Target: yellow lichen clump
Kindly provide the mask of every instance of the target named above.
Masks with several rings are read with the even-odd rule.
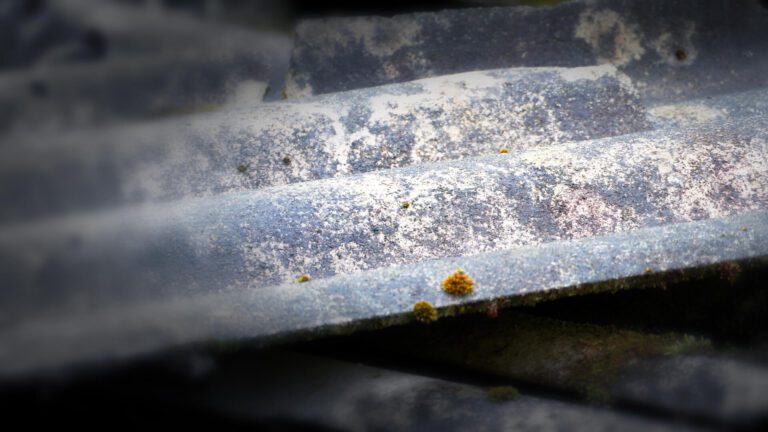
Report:
[[[510,152],[509,151],[507,148],[503,147],[499,149],[499,153],[505,154]]]
[[[437,311],[431,303],[427,301],[423,300],[416,302],[413,308],[413,312],[416,319],[418,321],[426,323],[433,322],[437,320]]]
[[[408,201],[404,201],[401,203],[401,207],[404,209],[408,209],[410,207],[411,203]]]
[[[474,282],[465,271],[461,269],[457,269],[454,273],[447,277],[442,283],[442,287],[445,292],[452,295],[462,296],[467,295],[472,293],[474,288]]]
[[[301,274],[297,279],[298,282],[301,283],[307,282],[311,280],[311,277],[307,274]]]

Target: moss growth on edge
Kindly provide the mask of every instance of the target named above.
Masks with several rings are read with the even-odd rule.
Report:
[[[415,317],[417,321],[425,323],[433,322],[437,320],[437,311],[431,303],[427,301],[422,300],[415,303],[413,308],[413,312]]]

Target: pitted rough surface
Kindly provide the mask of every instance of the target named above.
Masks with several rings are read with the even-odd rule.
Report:
[[[573,69],[550,68],[501,70],[467,73],[407,83],[324,96],[297,102],[273,103],[153,125],[47,137],[35,136],[17,137],[15,144],[3,150],[0,198],[4,203],[0,217],[8,220],[77,208],[100,207],[144,201],[159,201],[241,191],[395,167],[495,153],[502,147],[515,151],[573,141],[625,134],[648,129],[650,125],[627,78],[608,65]]]
[[[451,10],[397,16],[390,18],[341,18],[310,20],[299,24],[286,90],[289,97],[319,94],[479,69],[528,66],[581,66],[604,63],[613,63],[635,82],[643,99],[654,101],[670,101],[748,89],[768,83],[765,72],[767,66],[768,10],[755,1],[714,1],[703,7],[695,0],[572,1],[555,7],[537,9],[516,7]]]
[[[39,301],[38,310],[59,297],[88,309],[100,292],[111,302],[136,300],[162,286],[170,292],[179,289],[190,293],[254,283],[261,286],[290,282],[306,272],[315,280],[329,276],[427,260],[635,230],[639,228],[729,216],[768,207],[768,118],[760,117],[678,131],[659,131],[530,150],[511,157],[500,155],[423,165],[208,198],[46,222],[12,226],[0,233],[0,283],[13,288],[2,291],[3,307],[8,315],[25,310],[18,304]],[[50,291],[40,273],[55,280],[56,291]],[[408,209],[400,203],[410,201]]]
[[[768,80],[768,9],[761,2],[716,0],[705,8],[693,0],[573,1],[550,9],[512,8],[471,9],[393,17],[309,21],[301,25],[288,80],[288,97],[353,90],[249,108],[241,91],[237,109],[132,127],[55,134],[15,135],[0,147],[0,379],[126,359],[189,345],[245,339],[259,345],[412,322],[414,303],[423,300],[434,305],[440,317],[500,304],[528,303],[582,293],[662,285],[669,280],[728,272],[745,264],[765,265],[768,254],[768,125],[765,90]],[[229,51],[213,27],[143,20],[115,20],[110,8],[88,7],[85,0],[66,0],[82,9],[82,22],[98,27],[111,21],[118,26],[104,32],[116,52],[133,52],[132,44],[181,55],[179,47],[200,39],[200,46]],[[472,294],[459,298],[445,294],[440,283],[460,267],[476,282]],[[274,96],[284,89],[273,68],[269,93]],[[173,25],[168,41],[153,37]]]
[[[251,208],[268,209],[284,223],[280,226],[243,232],[242,237],[247,272],[270,283],[285,282],[305,271],[320,276],[364,270],[381,266],[504,248],[632,230],[640,227],[726,216],[768,206],[768,152],[764,119],[754,119],[728,127],[659,133],[551,147],[520,153],[515,159],[500,155],[442,165],[418,167],[297,185],[290,188],[270,190],[270,196],[251,201]],[[410,201],[411,207],[402,209],[401,201]]]

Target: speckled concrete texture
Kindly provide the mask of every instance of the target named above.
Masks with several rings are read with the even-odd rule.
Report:
[[[121,229],[123,237],[138,236],[133,244],[122,238],[115,244],[107,233],[95,233],[95,239],[78,239],[85,246],[80,255],[70,252],[72,237],[42,231],[37,239],[27,235],[28,247],[17,251],[18,260],[2,260],[15,266],[2,269],[3,283],[26,288],[24,292],[4,293],[5,318],[10,321],[0,333],[0,375],[7,377],[99,361],[123,359],[195,342],[243,339],[263,343],[387,326],[410,321],[414,302],[425,299],[441,309],[466,304],[591,286],[592,291],[622,287],[621,281],[651,272],[690,271],[726,261],[764,259],[768,254],[768,215],[763,210],[722,219],[712,219],[684,224],[673,224],[575,240],[555,241],[536,246],[518,247],[477,254],[469,250],[462,256],[320,278],[304,283],[293,282],[271,285],[243,274],[241,263],[219,243],[206,254],[186,244],[177,244],[172,237],[196,231],[195,226]],[[459,299],[442,292],[439,282],[458,267],[464,268],[476,282],[474,294]],[[43,284],[46,272],[57,279],[58,296]],[[148,223],[133,213],[121,222]],[[48,250],[49,259],[41,261],[35,251]],[[11,244],[5,235],[2,248],[5,256]],[[49,270],[30,267],[36,258]],[[104,248],[116,244],[124,245],[117,253]],[[203,244],[217,239],[203,234]],[[95,271],[81,272],[85,264]],[[110,232],[115,226],[100,226]],[[141,231],[152,237],[148,243]],[[25,313],[23,320],[12,314]],[[34,298],[35,289],[42,297]]]
[[[608,65],[573,69],[521,69],[474,72],[312,98],[298,102],[268,103],[134,127],[109,128],[61,134],[31,134],[9,138],[6,147],[0,147],[0,219],[9,220],[44,216],[74,209],[85,210],[148,201],[162,201],[253,189],[435,161],[498,153],[501,147],[513,151],[573,141],[625,134],[649,129],[651,125],[627,77]]]
[[[245,341],[257,346],[413,322],[413,304],[428,300],[442,317],[498,304],[527,303],[590,292],[663,285],[667,277],[696,277],[731,261],[764,266],[768,255],[768,114],[766,110],[768,8],[756,1],[720,2],[704,9],[691,0],[573,1],[548,9],[514,8],[469,9],[383,18],[344,18],[300,24],[286,95],[309,96],[127,126],[10,135],[0,149],[0,378],[7,379],[134,359],[175,348]],[[475,280],[474,291],[466,297],[449,296],[440,283],[460,266]],[[106,9],[92,8],[83,19],[100,23]],[[179,41],[190,35],[181,27]]]

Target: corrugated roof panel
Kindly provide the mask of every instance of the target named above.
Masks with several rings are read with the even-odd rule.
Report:
[[[650,129],[651,125],[628,80],[609,65],[571,69],[512,69],[462,74],[316,97],[302,101],[260,104],[169,121],[71,132],[67,134],[28,134],[9,137],[2,153],[0,197],[5,202],[0,217],[6,221],[55,215],[63,211],[86,210],[151,201],[156,202],[253,189],[451,159],[498,153],[502,148],[512,152],[558,143],[625,134]]]
[[[717,3],[704,9],[689,1],[572,2],[549,9],[505,8],[460,10],[384,18],[346,18],[300,24],[286,94],[316,96],[138,125],[48,133],[16,133],[2,145],[3,225],[0,229],[0,375],[9,378],[144,355],[213,340],[250,340],[260,344],[409,322],[414,302],[427,299],[444,315],[501,301],[507,304],[662,281],[677,275],[692,275],[729,261],[762,263],[768,253],[768,144],[765,90],[768,10],[757,2]],[[474,293],[466,298],[448,296],[440,283],[459,266],[476,281]]]

